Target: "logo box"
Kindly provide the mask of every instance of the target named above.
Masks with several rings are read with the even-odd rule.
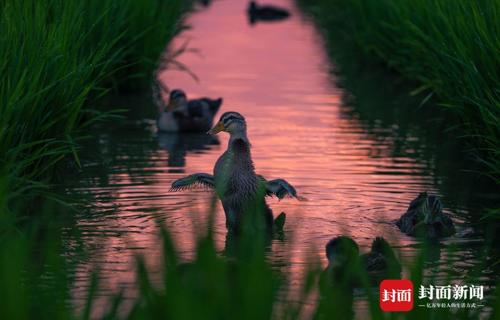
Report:
[[[383,280],[380,284],[379,290],[380,298],[380,307],[383,311],[390,312],[405,312],[409,311],[413,309],[414,301],[414,294],[413,285],[412,281],[405,279],[401,280]]]

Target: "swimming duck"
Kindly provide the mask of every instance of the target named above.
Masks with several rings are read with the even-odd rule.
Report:
[[[290,14],[288,10],[278,7],[270,5],[259,5],[254,1],[250,1],[247,11],[249,19],[252,24],[258,20],[267,21],[273,21],[280,20],[288,18]]]
[[[450,236],[455,233],[454,223],[450,217],[442,211],[443,206],[438,197],[432,195],[428,195],[427,192],[423,192],[411,202],[407,210],[396,223],[400,230],[408,235],[415,236],[424,236],[430,238],[436,238]]]
[[[207,133],[216,134],[223,131],[229,133],[230,137],[227,150],[220,156],[215,165],[213,175],[205,173],[196,173],[172,182],[172,190],[181,190],[198,184],[214,189],[223,206],[226,218],[226,225],[230,231],[240,232],[242,226],[246,227],[276,231],[283,226],[286,214],[282,213],[274,220],[271,210],[265,200],[265,196],[275,196],[280,199],[287,196],[301,199],[293,186],[283,179],[277,179],[268,181],[263,177],[256,174],[250,151],[251,146],[247,134],[247,127],[245,119],[242,115],[236,112],[226,112],[221,116],[219,122]]]
[[[381,237],[376,237],[372,243],[370,252],[359,256],[359,248],[355,241],[349,237],[345,236],[340,236],[330,240],[325,247],[327,259],[329,263],[326,271],[329,275],[331,281],[348,283],[353,286],[359,286],[360,275],[356,270],[366,273],[368,279],[371,284],[376,285],[384,279],[395,279],[400,277],[401,271],[401,266],[392,249],[385,239]]]
[[[170,132],[205,132],[211,128],[214,117],[218,111],[223,101],[222,97],[214,100],[206,97],[192,100],[188,100],[185,92],[179,89],[175,89],[170,92],[169,100],[169,104],[161,110],[157,123],[159,131]]]
[[[353,319],[354,313],[352,308],[354,299],[353,292],[355,285],[359,283],[359,264],[359,250],[357,245],[350,237],[341,236],[330,240],[326,246],[326,255],[329,263],[327,267],[321,274],[319,281],[319,298],[318,305],[314,319],[327,319],[341,316],[342,319]]]

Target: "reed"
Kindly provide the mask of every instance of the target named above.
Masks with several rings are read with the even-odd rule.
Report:
[[[339,282],[347,283],[347,279],[339,279],[330,286],[322,282],[322,269],[318,257],[308,257],[305,271],[298,289],[291,289],[287,276],[269,268],[261,245],[252,234],[234,240],[238,242],[239,248],[235,256],[216,255],[212,234],[209,229],[204,236],[200,237],[196,249],[196,258],[188,263],[179,264],[178,253],[167,230],[161,230],[164,241],[164,284],[160,287],[151,283],[149,275],[142,259],[138,259],[137,283],[140,289],[140,294],[127,318],[132,319],[164,318],[185,319],[201,318],[206,319],[230,319],[236,317],[243,319],[350,319],[356,312],[357,318],[380,319],[472,319],[487,318],[498,304],[498,298],[492,290],[486,290],[484,303],[486,307],[455,309],[414,307],[412,311],[403,313],[383,313],[379,306],[379,297],[377,288],[364,281],[353,300],[353,291],[347,288],[339,288]],[[446,277],[424,274],[429,252],[438,249],[439,245],[424,242],[413,262],[406,266],[417,294],[420,284],[447,284],[454,280],[451,269]],[[467,272],[461,280],[476,284],[484,265],[480,264]],[[359,311],[354,303],[357,299],[367,301],[366,311]],[[359,278],[367,280],[368,275],[359,269]],[[116,319],[116,314],[112,312],[105,317],[109,319]],[[448,248],[448,253],[452,253],[455,248]]]
[[[385,313],[380,310],[377,288],[365,283],[355,294],[348,288],[334,286],[344,279],[339,279],[330,286],[321,287],[322,269],[318,257],[309,257],[305,260],[307,265],[298,285],[292,287],[288,276],[270,267],[265,256],[271,249],[262,235],[250,234],[228,239],[237,250],[226,250],[222,253],[217,252],[211,225],[205,230],[200,230],[195,250],[195,257],[189,261],[183,261],[172,237],[167,229],[160,228],[163,245],[163,282],[156,284],[142,257],[137,258],[136,274],[138,295],[125,300],[120,291],[110,298],[108,307],[103,314],[94,312],[94,302],[100,291],[98,273],[94,274],[86,287],[88,291],[86,301],[79,301],[80,309],[71,303],[72,271],[76,266],[69,266],[61,253],[63,244],[58,234],[58,224],[54,223],[47,229],[48,221],[53,221],[54,208],[45,204],[43,214],[21,234],[11,234],[0,248],[0,278],[2,285],[0,292],[0,316],[4,319],[91,319],[235,319],[350,319],[354,309],[359,319],[493,319],[500,302],[498,293],[486,287],[484,307],[455,309],[414,307],[413,311],[401,313]],[[405,267],[417,293],[420,284],[450,284],[459,277],[463,283],[474,284],[483,276],[484,269],[492,267],[485,254],[484,264],[479,264],[458,275],[453,267],[440,272],[429,270],[428,259],[435,255],[435,250],[443,250],[443,265],[453,265],[453,246],[443,249],[441,245],[423,242],[412,262]],[[360,311],[355,303],[360,300],[366,301],[366,306]],[[360,271],[359,277],[366,279],[366,275]]]
[[[10,207],[21,203],[21,197],[34,196],[46,191],[56,165],[64,158],[73,158],[78,164],[78,131],[97,121],[109,117],[110,113],[95,108],[95,99],[112,90],[120,91],[141,88],[150,83],[157,60],[165,46],[180,28],[179,22],[187,5],[181,0],[164,1],[156,0],[139,1],[97,0],[75,1],[54,0],[40,1],[24,1],[6,0],[0,2],[0,109],[0,172],[7,184],[1,196],[6,198],[1,212],[12,211]]]
[[[331,46],[340,45],[339,40],[357,45],[355,50],[363,52],[364,56],[375,61],[381,61],[388,67],[416,84],[412,94],[425,92],[426,100],[432,96],[437,98],[437,106],[449,110],[449,116],[442,122],[447,129],[455,128],[456,135],[465,137],[468,144],[474,148],[477,159],[485,165],[483,173],[490,175],[498,184],[500,175],[500,87],[500,37],[498,20],[500,16],[500,3],[482,0],[478,1],[428,0],[407,1],[373,0],[324,0],[304,1],[298,0],[299,4],[312,14]]]

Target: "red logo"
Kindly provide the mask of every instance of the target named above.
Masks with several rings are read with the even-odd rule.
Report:
[[[380,307],[382,310],[387,312],[408,311],[412,310],[414,301],[413,296],[413,283],[409,280],[383,280],[380,284]]]

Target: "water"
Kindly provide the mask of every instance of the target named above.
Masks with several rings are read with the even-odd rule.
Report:
[[[330,71],[333,67],[325,52],[321,38],[314,26],[297,11],[291,2],[283,0],[273,2],[292,9],[292,16],[288,21],[249,25],[245,15],[246,1],[220,1],[204,10],[191,14],[186,22],[192,27],[173,42],[174,49],[187,42],[197,53],[186,53],[178,59],[200,78],[198,82],[184,72],[171,70],[161,74],[160,79],[171,88],[183,88],[189,97],[208,96],[225,98],[221,111],[238,111],[246,117],[256,171],[269,179],[285,178],[309,201],[303,202],[289,199],[268,201],[276,216],[281,210],[287,213],[285,240],[273,240],[268,258],[272,266],[292,276],[292,286],[298,285],[308,254],[320,255],[324,264],[323,247],[334,236],[348,234],[358,242],[362,251],[367,251],[373,238],[381,235],[400,250],[403,261],[410,262],[419,244],[416,240],[401,233],[393,223],[420,192],[427,191],[443,197],[446,212],[452,215],[460,230],[467,226],[467,217],[478,212],[470,212],[481,200],[462,199],[459,192],[448,189],[456,177],[436,174],[440,160],[434,157],[437,139],[425,137],[426,123],[407,122],[409,115],[398,115],[384,98],[358,97],[359,104],[369,105],[377,110],[367,117],[366,110],[349,101],[347,92],[336,85],[337,81]],[[158,223],[169,227],[184,259],[190,260],[199,226],[204,224],[212,193],[200,190],[169,193],[170,183],[183,175],[200,172],[211,173],[216,160],[226,148],[228,136],[222,133],[215,137],[199,134],[156,134],[154,130],[154,108],[149,101],[124,97],[123,101],[115,100],[111,106],[131,108],[131,121],[126,125],[98,129],[95,140],[85,150],[86,164],[83,173],[67,184],[72,193],[88,194],[94,200],[75,217],[85,255],[76,252],[77,241],[68,229],[66,238],[67,257],[75,263],[75,282],[72,292],[77,305],[84,301],[91,269],[98,267],[101,273],[100,303],[121,287],[126,299],[135,297],[134,256],[144,253],[148,265],[156,276],[161,266],[161,245],[158,234]],[[445,258],[453,259],[454,280],[460,281],[467,269],[477,264],[476,244],[482,244],[481,235],[464,240],[451,239],[443,242],[441,249],[428,261],[428,273],[449,269],[441,263]],[[216,220],[216,241],[219,252],[224,249],[226,231],[223,210],[218,202]],[[446,253],[450,244],[457,244],[458,251]]]

